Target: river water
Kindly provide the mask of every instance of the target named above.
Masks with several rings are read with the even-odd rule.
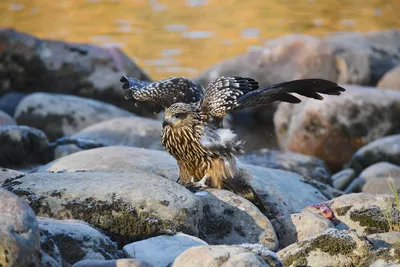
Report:
[[[301,33],[322,36],[337,31],[356,31],[365,32],[393,28],[400,28],[400,0],[366,0],[362,1],[340,0],[235,0],[172,0],[168,1],[154,0],[69,0],[50,1],[43,0],[0,0],[0,26],[14,28],[43,38],[60,39],[75,42],[85,42],[109,46],[119,46],[141,66],[154,79],[177,75],[193,77],[211,65],[225,59],[238,55],[263,44],[267,39],[291,33]]]

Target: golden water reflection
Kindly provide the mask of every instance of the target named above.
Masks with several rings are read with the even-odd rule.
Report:
[[[337,31],[359,31],[364,32],[392,28],[400,28],[400,0],[365,0],[361,1],[337,0],[239,0],[172,0],[168,1],[154,0],[63,0],[56,1],[33,0],[1,0],[0,5],[0,27],[12,27],[40,37],[65,40],[75,42],[86,42],[109,46],[118,45],[155,79],[173,75],[195,76],[210,65],[244,52],[253,46],[260,46],[269,38],[291,33],[301,33],[322,36],[327,33]]]

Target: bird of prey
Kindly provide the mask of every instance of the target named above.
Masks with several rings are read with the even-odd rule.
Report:
[[[133,98],[137,101],[153,102],[165,107],[165,111],[161,141],[167,152],[176,159],[179,167],[179,183],[184,184],[191,184],[196,183],[198,187],[205,185],[216,188],[229,190],[253,202],[261,211],[265,212],[264,204],[249,183],[250,174],[238,166],[235,154],[242,152],[242,143],[236,135],[230,129],[223,129],[210,122],[210,118],[222,119],[228,112],[240,109],[268,105],[278,101],[293,103],[301,103],[300,99],[290,93],[294,93],[319,100],[324,99],[319,93],[331,95],[340,95],[345,89],[330,81],[319,79],[307,79],[290,81],[259,88],[258,83],[251,78],[233,77],[221,77],[209,83],[204,91],[188,79],[174,77],[144,86],[130,86],[129,79],[122,77],[123,89],[130,89]]]

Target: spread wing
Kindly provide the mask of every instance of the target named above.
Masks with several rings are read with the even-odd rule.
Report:
[[[321,100],[324,98],[319,94],[340,95],[345,89],[333,82],[321,79],[304,79],[285,82],[253,90],[238,90],[234,87],[220,86],[212,85],[211,90],[207,89],[204,99],[208,101],[203,101],[202,110],[209,113],[211,116],[221,117],[225,116],[230,110],[234,110],[253,107],[257,107],[274,103],[279,101],[293,103],[301,103],[300,99],[292,95],[291,93],[296,93],[311,98]]]
[[[132,99],[139,102],[150,102],[162,106],[163,108],[167,108],[171,105],[178,102],[188,103],[197,102],[202,99],[204,92],[203,88],[186,77],[172,77],[154,82],[141,81],[137,79],[128,77],[122,76],[120,80],[122,83],[122,89],[127,90],[126,99]]]
[[[237,106],[237,100],[239,97],[259,88],[258,83],[255,79],[232,76],[234,77],[226,77],[222,76],[222,77],[210,82],[207,87],[204,97],[200,106],[201,110],[206,114],[217,117],[221,117],[225,116],[228,112]]]

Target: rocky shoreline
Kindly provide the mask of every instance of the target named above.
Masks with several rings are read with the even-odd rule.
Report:
[[[165,152],[160,142],[161,122],[149,105],[132,106],[124,97],[118,80],[122,74],[146,80],[151,78],[120,50],[41,39],[10,29],[0,29],[0,266],[258,266],[393,266],[400,263],[400,205],[392,189],[400,189],[400,81],[397,76],[400,64],[400,31],[393,30],[366,34],[352,33],[338,34],[321,39],[312,36],[292,35],[269,40],[260,51],[253,51],[213,66],[194,79],[203,84],[222,75],[237,75],[253,77],[263,85],[301,78],[325,78],[340,83],[347,91],[339,96],[326,96],[323,102],[302,98],[302,103],[295,105],[283,103],[263,109],[254,109],[232,113],[224,122],[247,141],[247,153],[238,157],[240,162],[252,175],[251,185],[267,205],[267,215],[263,214],[249,201],[228,191],[213,189],[192,192],[177,183],[178,168],[175,160]]]

